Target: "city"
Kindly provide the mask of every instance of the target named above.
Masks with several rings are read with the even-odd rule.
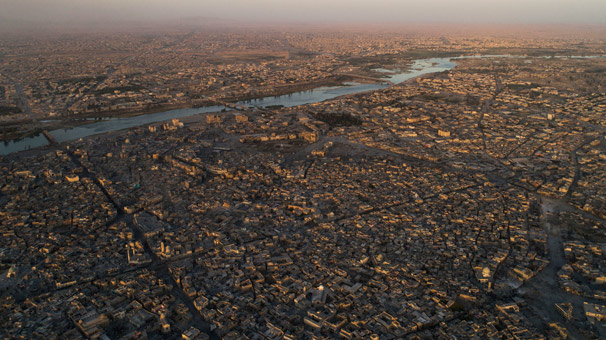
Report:
[[[520,38],[399,33],[238,31],[226,32],[192,31],[150,34],[142,33],[0,39],[0,128],[5,141],[103,120],[175,109],[221,105],[222,109],[32,148],[0,156],[0,274],[0,334],[3,338],[100,339],[593,339],[606,338],[606,41],[598,35],[572,33],[563,38],[532,36]],[[380,88],[297,106],[234,104],[245,100],[354,84],[380,84]],[[456,64],[451,70],[424,74],[401,83],[388,81],[386,76],[409,70],[417,59],[446,58]]]

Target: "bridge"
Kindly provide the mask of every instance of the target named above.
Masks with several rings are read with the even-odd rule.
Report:
[[[390,81],[384,78],[380,78],[376,77],[362,75],[350,73],[337,73],[337,75],[345,76],[355,78],[361,79],[374,81],[384,83],[391,83]]]
[[[42,133],[46,138],[48,140],[49,144],[56,144],[56,140],[55,139],[47,130],[43,130]]]
[[[247,107],[247,106],[234,103],[226,102],[218,100],[210,99],[208,100],[212,101],[215,105],[221,105],[230,108],[243,111],[246,111],[251,109],[251,107]]]

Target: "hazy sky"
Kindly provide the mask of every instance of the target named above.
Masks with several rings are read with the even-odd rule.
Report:
[[[231,19],[246,19],[254,21],[289,22],[350,22],[354,21],[377,22],[430,22],[529,23],[573,23],[602,24],[606,23],[606,0],[363,0],[152,0],[0,0],[0,17],[17,21],[34,21],[71,22],[89,20],[145,20],[172,19],[184,17],[209,17]]]

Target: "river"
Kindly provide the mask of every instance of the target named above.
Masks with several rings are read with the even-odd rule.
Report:
[[[284,95],[267,97],[239,102],[238,104],[250,107],[263,107],[279,105],[287,107],[316,103],[335,98],[341,96],[386,88],[393,84],[397,84],[422,75],[450,70],[457,65],[453,60],[470,57],[465,56],[454,58],[432,58],[415,60],[408,71],[402,72],[383,69],[376,70],[384,73],[385,83],[375,83],[369,84],[349,83],[343,86],[320,87],[310,90],[297,92]],[[93,123],[71,128],[53,130],[49,132],[57,142],[65,142],[85,137],[129,128],[209,112],[218,112],[226,108],[222,106],[208,106],[210,107],[179,109],[171,110],[155,113],[123,118],[112,118]],[[20,139],[0,142],[0,156],[42,146],[48,145],[47,139],[42,134]],[[513,57],[511,56],[472,56],[472,58],[489,57]]]

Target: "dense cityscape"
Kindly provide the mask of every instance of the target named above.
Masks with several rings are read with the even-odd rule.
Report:
[[[241,31],[209,32],[201,30],[188,32],[70,35],[0,39],[0,132],[5,142],[95,121],[181,108],[221,105],[223,109],[62,142],[0,156],[0,337],[14,339],[593,339],[606,338],[606,42],[604,36],[572,33],[553,38],[539,35],[524,38],[400,33]],[[353,84],[385,84],[383,88],[296,106],[245,106],[232,104],[243,100]],[[416,59],[453,58],[454,69],[390,83],[385,76],[411,70]]]

